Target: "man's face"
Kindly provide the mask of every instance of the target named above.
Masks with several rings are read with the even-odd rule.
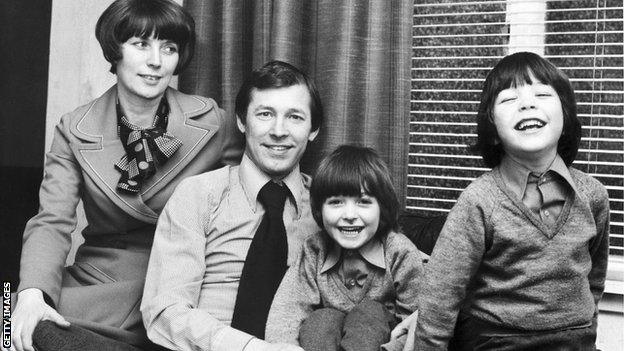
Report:
[[[318,130],[312,132],[311,128],[310,95],[306,86],[299,84],[288,87],[265,89],[261,90],[253,89],[251,93],[251,97],[244,124],[238,115],[237,122],[239,130],[245,134],[246,142],[246,154],[261,170],[274,179],[282,178],[291,172],[298,164],[306,148],[308,141],[312,141],[316,137]]]

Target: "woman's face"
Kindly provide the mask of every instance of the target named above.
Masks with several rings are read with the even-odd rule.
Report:
[[[169,83],[177,66],[179,58],[178,45],[174,42],[169,40],[157,39],[152,36],[146,39],[136,37],[131,37],[121,45],[121,49],[122,59],[116,63],[116,71],[118,83],[118,88],[120,97],[130,99],[142,99],[147,100],[160,99]]]

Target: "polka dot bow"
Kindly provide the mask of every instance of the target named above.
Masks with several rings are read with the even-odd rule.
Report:
[[[161,166],[181,147],[182,142],[166,131],[168,120],[169,106],[164,96],[158,108],[151,127],[145,128],[138,127],[130,123],[122,111],[121,106],[117,102],[118,134],[126,153],[114,166],[121,174],[117,187],[122,190],[133,193],[138,193],[141,189],[143,182],[153,176],[156,172],[157,167]]]

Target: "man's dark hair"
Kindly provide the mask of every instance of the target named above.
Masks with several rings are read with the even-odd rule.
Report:
[[[262,90],[267,89],[284,88],[300,84],[306,87],[310,96],[310,107],[312,131],[317,131],[322,124],[323,118],[323,109],[319,93],[315,85],[312,80],[308,78],[306,74],[292,65],[281,61],[276,60],[267,63],[259,69],[252,72],[250,76],[245,80],[237,95],[235,103],[235,112],[243,124],[246,123],[246,119],[247,109],[251,100],[251,96],[253,89]]]

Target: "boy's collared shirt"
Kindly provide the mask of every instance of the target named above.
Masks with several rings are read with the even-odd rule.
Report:
[[[504,156],[499,167],[504,183],[530,210],[538,215],[542,221],[550,226],[555,224],[560,213],[563,208],[566,199],[572,192],[576,193],[577,189],[568,169],[561,157],[557,154],[555,158],[547,170],[540,174],[534,172],[507,156]]]
[[[336,274],[339,278],[349,290],[357,291],[363,288],[368,277],[373,268],[378,268],[384,270],[386,269],[384,248],[380,240],[374,238],[357,250],[344,250],[341,246],[334,242],[331,250],[328,254],[324,262],[321,271],[321,275],[331,270],[330,274]],[[335,266],[336,270],[332,270]]]
[[[412,242],[403,235],[392,231],[380,238],[373,238],[380,242],[383,247],[383,269],[366,261],[371,268],[364,287],[360,290],[348,289],[337,274],[341,249],[337,248],[338,254],[331,252],[335,249],[333,240],[324,231],[320,231],[306,240],[295,264],[289,268],[274,299],[267,323],[266,340],[272,342],[284,342],[299,345],[299,325],[315,310],[322,308],[331,308],[346,314],[365,300],[377,301],[383,305],[398,319],[403,320],[417,309],[417,297],[421,289],[420,284],[423,277],[423,254],[419,252]],[[368,250],[356,250],[359,256],[363,254],[382,265],[378,259],[371,258]],[[381,252],[374,249],[375,255]],[[391,346],[386,349],[396,349]],[[330,255],[335,258],[329,260]]]

